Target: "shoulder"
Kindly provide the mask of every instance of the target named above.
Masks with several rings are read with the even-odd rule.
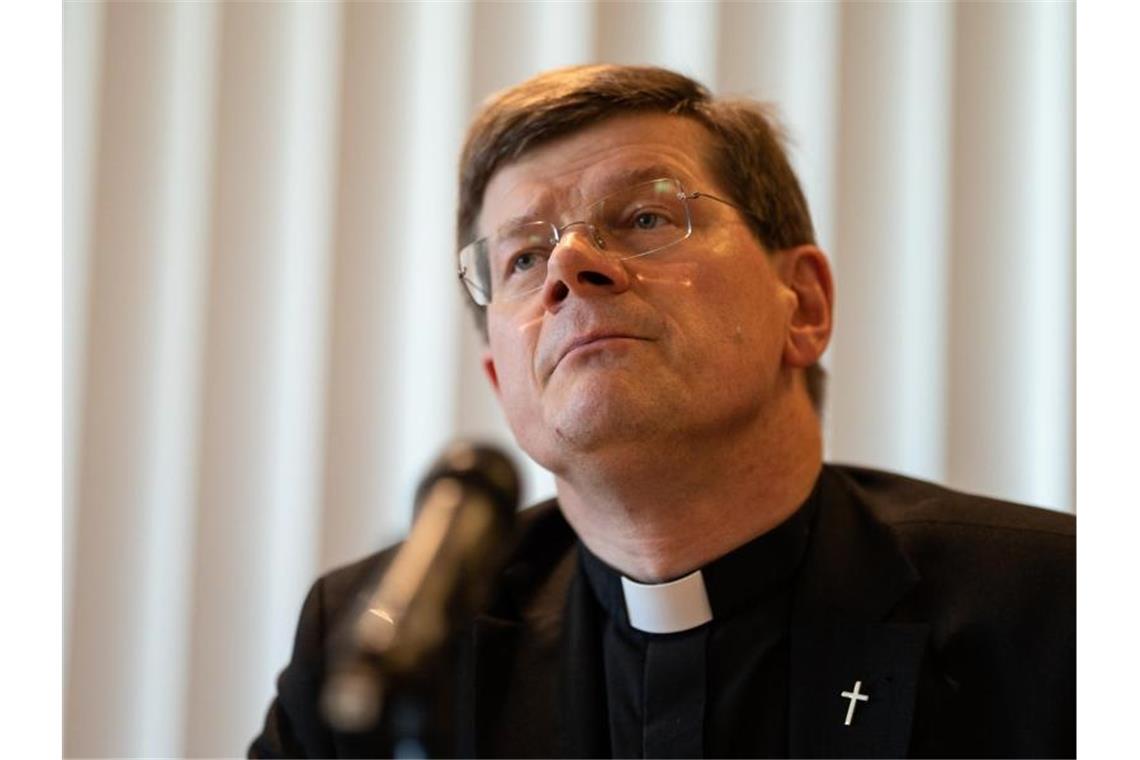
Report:
[[[1043,548],[1073,546],[1075,537],[1075,518],[1070,514],[957,491],[929,482],[878,470],[840,465],[828,465],[827,469],[855,499],[865,505],[876,519],[902,538],[919,539],[926,534],[953,540],[1004,545],[1039,546]]]
[[[954,624],[969,620],[971,625],[1013,627],[1028,635],[1033,626],[1075,628],[1075,519],[1073,515],[960,492],[916,479],[870,469],[828,465],[829,472],[844,490],[890,533],[920,579],[906,608]]]

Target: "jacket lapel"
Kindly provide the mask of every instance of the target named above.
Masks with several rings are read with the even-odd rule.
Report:
[[[506,678],[496,678],[494,673],[503,673],[511,668],[512,651],[522,629],[520,622],[481,614],[474,622],[470,657],[465,659],[470,672],[460,674],[460,686],[456,757],[488,756],[497,740],[494,730],[500,723],[500,714],[508,684]]]
[[[561,647],[559,679],[561,686],[558,734],[559,739],[558,756],[570,758],[590,758],[609,757],[610,749],[606,693],[599,627],[599,607],[582,575],[575,572],[566,602],[566,632]]]
[[[596,605],[579,578],[575,536],[559,515],[539,523],[547,536],[522,542],[524,546],[540,546],[546,552],[540,557],[523,557],[509,565],[502,578],[506,592],[489,614],[476,618],[472,643],[472,673],[463,681],[471,687],[462,697],[459,712],[468,722],[460,731],[471,738],[458,746],[468,756],[513,757],[559,756],[592,757],[609,749],[599,715],[605,717],[604,691],[601,687],[600,653],[587,651],[589,646],[596,646]]]
[[[794,593],[790,641],[789,752],[796,757],[902,757],[908,749],[919,670],[929,632],[928,625],[883,622],[890,612],[920,579],[891,533],[871,515],[870,509],[828,468],[823,469],[819,506],[814,532]]]

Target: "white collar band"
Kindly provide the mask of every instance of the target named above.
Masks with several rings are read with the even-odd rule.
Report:
[[[622,576],[621,580],[624,599],[630,624],[635,629],[649,633],[675,633],[698,627],[712,620],[712,613],[701,571],[697,570],[682,578],[662,584],[641,584]]]

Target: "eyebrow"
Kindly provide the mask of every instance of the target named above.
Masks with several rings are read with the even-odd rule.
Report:
[[[685,184],[688,179],[688,175],[675,166],[655,163],[622,170],[606,175],[604,179],[596,185],[595,199],[609,194],[609,192],[640,183],[660,179],[675,179]]]
[[[593,191],[587,195],[590,199],[570,210],[580,208],[604,197],[614,191],[640,183],[665,178],[678,180],[686,190],[691,190],[687,185],[687,175],[677,167],[659,163],[652,163],[608,173],[598,181],[585,185]],[[543,204],[539,202],[533,204],[524,212],[507,220],[498,226],[495,233],[527,223],[552,221],[539,215],[536,209]]]

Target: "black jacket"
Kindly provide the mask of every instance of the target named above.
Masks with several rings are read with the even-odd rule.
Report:
[[[806,555],[795,579],[789,640],[788,751],[792,757],[885,757],[890,756],[1027,757],[1075,756],[1075,521],[1072,516],[954,492],[928,483],[881,472],[828,465],[821,472],[821,495]],[[522,538],[504,573],[497,598],[461,641],[447,696],[456,718],[455,753],[485,756],[601,756],[609,753],[600,662],[596,602],[577,571],[576,538],[553,501],[522,512]],[[262,732],[250,746],[250,756],[369,756],[381,751],[372,736],[336,734],[320,718],[316,707],[333,624],[352,603],[357,589],[391,560],[392,549],[328,574],[316,582],[302,609],[292,660],[282,674]],[[837,695],[858,677],[873,700],[860,704],[859,721],[843,726],[844,703]]]

